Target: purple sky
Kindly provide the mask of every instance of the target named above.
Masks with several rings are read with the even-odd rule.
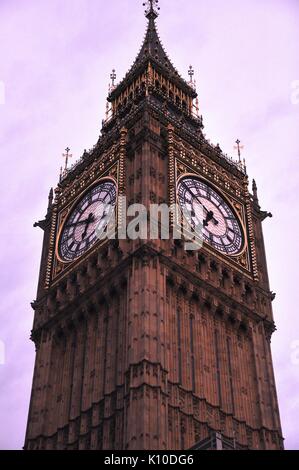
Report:
[[[70,146],[75,159],[96,143],[104,113],[110,70],[115,67],[120,80],[131,65],[140,47],[146,26],[141,0],[6,0],[0,0],[0,83],[1,215],[1,319],[0,340],[5,346],[5,363],[0,366],[0,449],[18,449],[23,445],[34,359],[34,344],[28,341],[33,317],[30,303],[35,297],[43,232],[31,225],[45,215],[49,187],[56,184],[64,148]],[[225,152],[232,154],[235,140],[240,137],[245,146],[244,152],[250,177],[256,177],[262,208],[273,212],[274,218],[263,222],[271,284],[271,288],[278,294],[273,308],[278,330],[273,336],[272,345],[283,430],[287,449],[299,449],[299,319],[298,258],[299,202],[298,192],[299,170],[298,157],[299,153],[298,132],[299,104],[291,104],[292,83],[299,79],[299,0],[160,0],[161,13],[158,23],[160,36],[173,63],[186,79],[189,64],[194,65],[206,133],[213,143],[219,143]],[[1,104],[3,84],[5,88],[5,102]]]

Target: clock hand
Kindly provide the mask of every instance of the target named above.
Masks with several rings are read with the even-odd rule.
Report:
[[[206,213],[207,214],[212,213],[212,214],[211,218],[207,221],[208,223],[211,219],[213,221],[214,225],[218,225],[219,222],[216,219],[213,212],[208,210],[205,206],[198,198],[190,189],[186,184],[185,182],[182,182],[182,184],[192,197],[194,199],[201,205]],[[204,224],[204,226],[208,226],[206,225]]]
[[[80,220],[74,223],[69,224],[65,227],[67,228],[74,227],[72,226],[76,227],[75,226],[87,223],[90,220],[88,219],[83,219],[85,220]],[[92,222],[94,221],[94,217],[92,221]]]
[[[203,203],[196,198],[196,196],[194,196],[195,198],[198,202],[203,208],[206,214],[207,214],[206,217],[205,221],[204,221],[204,226],[207,226],[209,221],[213,221],[214,225],[218,226],[217,225],[219,224],[218,220],[214,217],[214,212],[210,210],[207,209]],[[205,223],[206,222],[208,223],[205,224]]]
[[[86,219],[86,224],[84,232],[82,234],[82,239],[83,241],[86,236],[89,225],[94,222],[95,219],[93,214],[91,213],[90,213],[87,220]]]
[[[206,212],[206,218],[203,223],[204,226],[208,226],[208,223],[211,221],[213,221],[214,225],[216,225],[216,227],[219,223],[214,216],[213,210],[212,212],[211,210],[209,211],[203,204],[203,207]]]
[[[215,221],[216,221],[218,225],[218,221],[214,218],[214,215],[212,211],[208,211],[207,214],[206,218],[203,222],[203,226],[206,227],[207,227],[210,221],[214,219],[215,220],[214,223],[215,225]]]

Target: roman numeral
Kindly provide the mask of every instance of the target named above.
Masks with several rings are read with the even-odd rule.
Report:
[[[75,243],[73,240],[72,242],[69,246],[69,248],[68,246],[69,250],[73,250],[72,249],[75,244]]]
[[[221,242],[223,246],[226,253],[230,252],[229,251],[225,243],[224,242],[223,238],[221,238]]]
[[[77,243],[75,246],[75,250],[74,250],[76,254],[79,250],[80,252],[80,243]]]

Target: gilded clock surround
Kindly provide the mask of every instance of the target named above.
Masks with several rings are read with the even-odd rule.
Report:
[[[120,168],[120,161],[118,160],[117,162],[105,171],[97,173],[93,170],[90,175],[92,177],[97,177],[92,183],[88,184],[89,179],[84,179],[78,182],[77,187],[77,192],[73,185],[73,187],[67,190],[67,197],[62,193],[60,210],[56,217],[53,217],[52,225],[56,224],[54,231],[57,235],[55,238],[55,250],[53,258],[52,279],[54,281],[62,275],[75,264],[77,265],[92,253],[96,251],[98,247],[107,243],[107,240],[96,242],[79,260],[69,261],[64,261],[59,255],[59,249],[58,245],[65,221],[77,203],[82,197],[87,192],[100,182],[109,179],[115,183],[119,194]],[[103,165],[99,167],[103,170]],[[68,198],[71,198],[67,204]],[[52,263],[50,259],[48,263]]]
[[[56,256],[58,262],[67,265],[74,262],[78,260],[78,258],[71,260],[67,260],[63,259],[60,255],[60,243],[62,234],[66,223],[70,215],[80,202],[83,197],[96,186],[107,181],[114,183],[116,188],[116,199],[117,197],[117,181],[109,175],[105,177],[101,177],[82,192],[80,196],[61,211],[58,217],[58,227],[55,252]],[[78,257],[87,256],[95,246],[100,244],[97,242],[88,249],[86,251],[83,255]],[[102,241],[101,244],[105,243],[105,241]],[[116,207],[117,210],[117,204]]]
[[[206,250],[211,252],[217,257],[241,268],[249,275],[253,275],[251,259],[251,255],[248,244],[248,234],[246,228],[247,224],[246,215],[246,200],[240,198],[246,194],[243,188],[238,185],[236,180],[236,185],[226,184],[225,172],[220,172],[216,165],[211,167],[203,156],[196,157],[194,150],[192,153],[192,159],[188,158],[193,162],[192,166],[177,157],[175,160],[175,169],[174,176],[177,183],[183,178],[187,176],[192,176],[201,179],[214,188],[220,193],[225,200],[229,201],[229,203],[234,209],[242,228],[244,237],[244,245],[241,252],[235,255],[228,256],[221,253],[205,243]],[[184,154],[181,151],[181,158]],[[185,160],[188,159],[186,155]],[[201,162],[202,167],[199,166]],[[200,168],[202,172],[199,171]]]
[[[219,189],[214,183],[210,181],[205,177],[197,173],[181,173],[177,181],[177,189],[180,182],[187,177],[194,178],[204,182],[218,193],[228,205],[232,206],[237,220],[240,225],[242,234],[242,247],[238,253],[227,254],[223,254],[224,257],[238,258],[242,257],[243,253],[246,252],[247,247],[246,224],[244,205],[238,201],[230,195],[226,194],[225,191]],[[213,250],[221,254],[216,248],[212,247]],[[190,230],[188,235],[192,236],[192,232]],[[205,246],[211,247],[205,242]],[[178,204],[178,194],[176,194],[177,200]],[[184,166],[181,166],[182,171]]]

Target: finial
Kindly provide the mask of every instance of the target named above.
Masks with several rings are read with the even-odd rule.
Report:
[[[195,109],[196,117],[200,119],[199,112],[199,99],[197,94],[195,105]],[[196,84],[194,81],[194,85],[196,89]],[[202,120],[202,115],[201,117],[201,122]],[[201,124],[202,126],[202,121]]]
[[[47,213],[48,215],[52,207],[53,203],[53,197],[54,193],[53,192],[53,188],[51,188],[49,193],[48,200],[48,204]]]
[[[72,158],[72,154],[68,153],[70,152],[70,148],[68,146],[65,150],[66,153],[61,155],[65,158],[65,171],[67,171],[68,166],[68,162],[69,158]]]
[[[111,75],[110,73],[110,77],[112,81],[111,89],[113,90],[115,87],[115,81],[117,77],[116,72],[115,68],[114,70],[113,68]]]
[[[106,104],[106,111],[105,116],[107,122],[109,115],[109,103],[107,99]]]
[[[158,6],[159,0],[148,0],[142,4],[146,7],[145,14],[148,19],[155,19],[158,17],[159,13],[160,7]]]
[[[189,83],[188,81],[189,86],[195,90],[196,92],[196,80],[194,80],[194,77],[193,79],[195,73],[193,68],[192,65],[190,65],[188,70],[188,74],[190,78]]]
[[[190,77],[190,82],[188,83],[193,84],[194,69],[193,68],[191,64],[189,67],[188,74]]]
[[[48,205],[46,218],[47,216],[47,214],[48,216],[50,212],[53,205],[53,199],[54,195],[53,188],[51,188],[49,193],[48,200]]]
[[[48,198],[49,204],[49,208],[52,204],[53,200],[53,188],[51,188],[49,194]]]
[[[235,150],[236,148],[238,152],[239,162],[240,164],[241,162],[241,151],[244,147],[245,146],[240,146],[241,141],[238,138],[236,141],[237,146],[234,146]]]
[[[257,185],[255,179],[253,179],[252,184],[253,200],[254,202],[258,203]]]

